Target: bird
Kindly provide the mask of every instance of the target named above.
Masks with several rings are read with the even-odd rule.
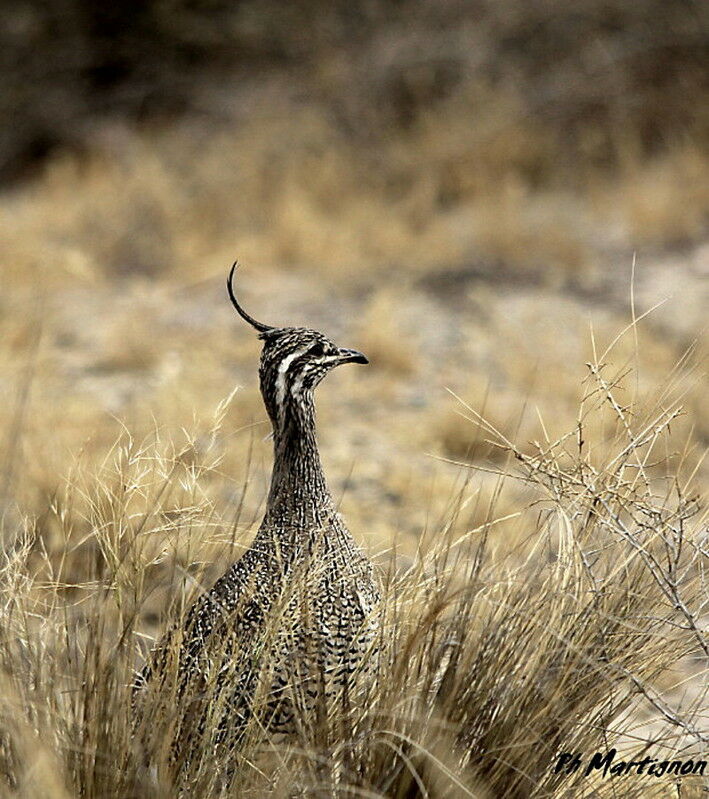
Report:
[[[338,511],[324,475],[316,435],[314,391],[326,375],[343,364],[368,364],[366,356],[357,350],[339,347],[325,334],[309,328],[268,326],[246,313],[234,291],[235,262],[227,278],[228,297],[241,318],[255,329],[263,344],[259,367],[260,392],[272,427],[273,465],[265,512],[252,544],[212,587],[193,602],[183,622],[164,636],[139,674],[134,689],[140,691],[163,670],[171,655],[177,676],[176,700],[193,708],[182,713],[179,734],[183,739],[213,729],[217,740],[236,741],[256,711],[260,711],[259,726],[269,732],[290,734],[327,703],[350,695],[359,675],[370,673],[377,649],[381,593],[374,565],[354,539]]]

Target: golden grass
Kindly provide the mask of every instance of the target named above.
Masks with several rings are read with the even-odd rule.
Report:
[[[322,107],[274,94],[269,105],[237,126],[225,125],[206,131],[193,122],[136,133],[119,125],[103,125],[87,154],[58,153],[29,187],[5,199],[0,228],[6,255],[6,279],[48,263],[55,278],[94,281],[104,275],[176,273],[192,280],[215,275],[237,254],[244,262],[309,268],[343,284],[371,284],[382,269],[401,265],[416,276],[473,258],[502,263],[509,269],[563,280],[598,268],[608,228],[614,242],[630,248],[702,241],[707,229],[707,155],[694,133],[671,140],[651,161],[637,156],[632,130],[616,144],[622,167],[612,173],[584,164],[570,171],[558,161],[554,121],[529,115],[511,89],[481,87],[424,111],[408,131],[397,130],[370,151],[346,137]]]
[[[708,484],[709,409],[701,376],[707,348],[702,316],[675,300],[616,339],[628,315],[613,286],[630,284],[630,251],[641,246],[635,278],[661,249],[681,244],[679,275],[657,289],[662,299],[691,276],[684,256],[700,262],[709,205],[706,153],[693,141],[672,141],[650,162],[628,155],[615,175],[584,163],[572,180],[557,165],[553,123],[529,116],[514,93],[477,86],[432,108],[370,150],[346,138],[322,107],[275,96],[240,123],[206,131],[194,122],[139,132],[106,123],[84,155],[57,154],[34,181],[2,197],[3,291],[0,297],[0,499],[2,531],[0,715],[1,795],[21,797],[174,797],[181,779],[192,797],[219,795],[226,779],[240,795],[403,796],[614,796],[610,781],[564,780],[549,769],[559,749],[602,750],[615,741],[631,754],[647,744],[652,754],[706,751],[706,616],[705,515],[690,500]],[[332,705],[293,742],[267,741],[251,734],[228,756],[206,735],[188,772],[175,776],[168,758],[170,731],[179,718],[167,692],[149,696],[141,734],[134,736],[127,687],[151,640],[180,615],[190,596],[217,577],[248,541],[262,510],[270,459],[268,428],[254,376],[259,342],[245,335],[223,298],[225,263],[243,260],[245,305],[266,322],[312,325],[370,356],[370,368],[336,375],[319,393],[321,447],[331,484],[352,531],[377,557],[387,583],[384,651],[367,701],[346,709]],[[627,780],[623,796],[667,796],[667,784]],[[631,133],[618,132],[617,150],[635,153]],[[635,317],[655,303],[635,297]],[[686,777],[682,797],[702,790]]]
[[[441,519],[432,520],[413,557],[398,558],[396,536],[380,565],[385,584],[384,621],[373,681],[363,683],[364,701],[329,703],[303,722],[295,739],[268,741],[255,720],[239,740],[216,742],[214,725],[193,741],[189,762],[179,769],[170,760],[170,740],[182,712],[164,683],[145,695],[134,720],[128,691],[134,669],[150,638],[184,613],[185,602],[220,571],[213,564],[233,559],[250,536],[254,520],[243,494],[250,477],[226,477],[224,423],[240,402],[238,391],[181,441],[159,427],[141,441],[125,430],[99,466],[78,461],[40,519],[5,523],[1,587],[3,692],[0,704],[0,746],[3,795],[29,797],[243,796],[521,796],[617,795],[611,779],[553,773],[559,751],[602,752],[614,745],[634,755],[645,746],[652,757],[696,757],[706,751],[706,589],[706,552],[702,550],[706,516],[686,476],[687,464],[669,430],[680,409],[671,398],[686,387],[670,376],[667,391],[644,403],[620,396],[634,393],[634,377],[593,360],[590,365],[578,421],[564,436],[520,448],[470,404],[460,408],[502,454],[492,461],[498,487],[482,498],[475,473],[463,477]],[[624,796],[665,796],[666,782],[625,778]],[[505,485],[520,482],[527,494],[527,504],[499,505]],[[700,795],[700,778],[682,778],[682,795]],[[683,696],[687,660],[694,660],[690,695]],[[229,442],[246,465],[247,440]]]

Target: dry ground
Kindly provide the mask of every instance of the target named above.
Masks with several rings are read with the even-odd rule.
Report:
[[[709,417],[701,368],[707,345],[706,314],[709,246],[700,238],[677,249],[650,247],[632,226],[640,199],[656,213],[643,231],[657,231],[656,217],[669,226],[682,194],[707,174],[701,158],[686,166],[684,152],[671,155],[672,164],[645,166],[644,187],[660,169],[653,198],[635,186],[641,176],[604,187],[603,201],[561,194],[510,198],[507,186],[441,213],[430,203],[419,226],[410,221],[410,201],[387,207],[383,196],[363,194],[338,179],[357,167],[354,155],[326,148],[303,165],[299,148],[318,140],[312,130],[301,134],[277,179],[268,180],[273,154],[264,137],[224,130],[200,142],[198,160],[190,129],[143,136],[115,130],[103,131],[103,145],[89,158],[59,157],[34,184],[4,197],[1,223],[4,242],[1,355],[7,400],[2,411],[8,438],[5,501],[20,497],[23,511],[40,513],[76,457],[98,464],[124,422],[136,437],[156,426],[171,438],[194,417],[206,419],[232,389],[239,388],[229,410],[223,472],[239,485],[245,450],[254,449],[247,503],[255,511],[264,494],[269,464],[268,430],[257,389],[258,342],[235,316],[225,297],[224,278],[231,259],[242,259],[239,287],[252,313],[274,323],[311,325],[370,355],[370,368],[340,372],[319,392],[321,439],[329,474],[353,527],[375,546],[387,543],[396,529],[414,546],[427,522],[442,511],[458,471],[440,458],[482,463],[496,457],[475,425],[462,418],[455,393],[523,442],[558,436],[574,424],[594,345],[601,352],[633,318],[649,313],[613,350],[615,363],[638,361],[637,395],[651,398],[681,360],[673,379],[684,385],[684,412],[672,431],[697,463],[709,438]],[[223,502],[234,490],[221,485]],[[700,212],[683,199],[680,207]]]

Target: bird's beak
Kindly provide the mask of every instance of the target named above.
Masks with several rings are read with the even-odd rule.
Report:
[[[338,365],[348,363],[369,364],[369,361],[365,355],[357,350],[344,348],[340,348],[338,351]]]

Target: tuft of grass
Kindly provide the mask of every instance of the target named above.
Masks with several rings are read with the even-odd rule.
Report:
[[[377,653],[354,691],[299,717],[298,731],[289,739],[269,739],[255,718],[238,740],[218,741],[213,722],[191,737],[189,761],[171,760],[173,736],[189,722],[170,682],[155,683],[132,712],[129,685],[153,637],[180,620],[190,599],[215,576],[207,564],[234,559],[254,526],[236,492],[237,505],[215,502],[212,484],[221,481],[221,427],[229,402],[180,446],[157,431],[141,442],[125,431],[97,472],[78,464],[49,508],[61,545],[48,552],[36,522],[5,526],[0,578],[0,784],[7,797],[330,796],[501,796],[512,797],[615,796],[616,785],[601,776],[554,772],[560,752],[619,751],[672,759],[702,754],[707,748],[706,516],[670,430],[681,409],[668,395],[652,403],[620,398],[633,373],[615,372],[599,358],[592,360],[577,423],[562,436],[520,446],[471,405],[462,408],[503,456],[473,468],[494,471],[497,481],[473,527],[462,523],[474,502],[476,475],[471,472],[444,515],[421,541],[414,558],[398,559],[395,540],[380,565],[384,587],[383,618]],[[531,499],[511,514],[497,505],[506,484],[520,482]],[[624,781],[624,797],[665,796],[666,782]],[[210,719],[218,719],[224,699],[212,680],[201,697]],[[681,778],[682,795],[699,795],[702,780],[692,774]],[[493,531],[511,517],[518,536],[496,541]],[[278,635],[284,621],[276,611],[266,635]],[[603,414],[605,435],[597,439],[597,415]],[[308,592],[306,573],[292,590]],[[179,635],[167,655],[176,661]]]

